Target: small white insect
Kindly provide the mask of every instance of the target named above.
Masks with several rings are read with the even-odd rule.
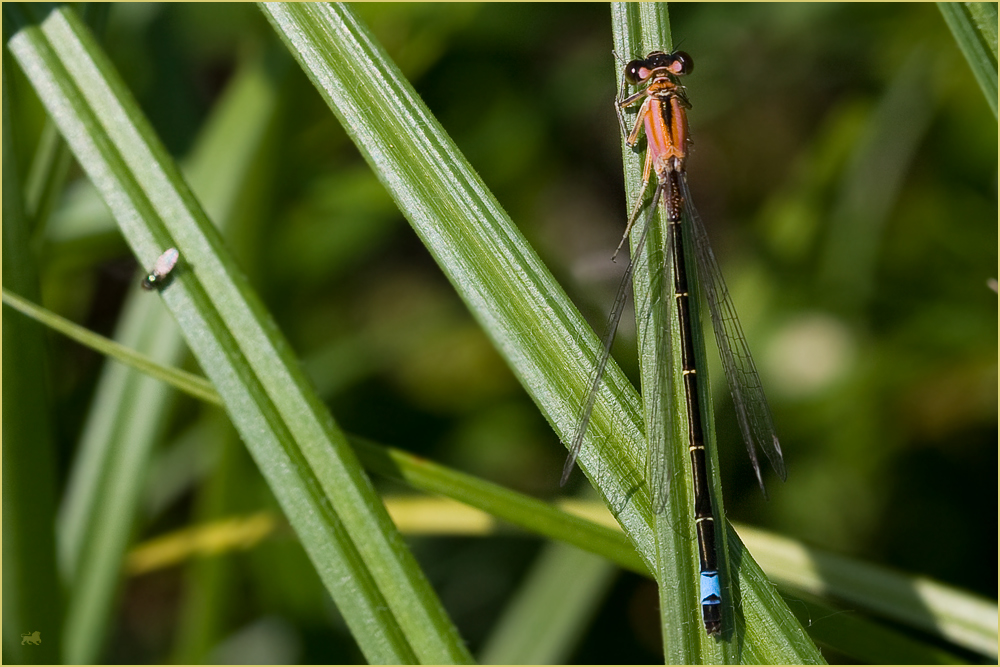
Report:
[[[146,290],[161,289],[169,283],[170,278],[170,274],[176,265],[179,258],[179,251],[175,248],[169,248],[157,259],[150,273],[142,279],[141,286]]]

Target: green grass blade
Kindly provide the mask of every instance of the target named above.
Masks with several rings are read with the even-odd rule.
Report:
[[[445,496],[479,509],[504,521],[555,540],[560,540],[601,556],[633,572],[646,575],[650,572],[643,561],[618,530],[589,520],[541,501],[395,448],[387,447],[353,435],[349,440],[366,469],[388,478],[404,482],[416,489]],[[2,293],[4,303],[56,330],[120,362],[160,380],[193,397],[217,405],[223,405],[221,398],[209,382],[188,372],[163,366],[149,358],[64,319],[6,290]]]
[[[74,662],[98,662],[105,641],[122,570],[122,561],[142,508],[139,499],[146,480],[149,458],[165,427],[176,393],[154,378],[116,364],[110,364],[103,369],[70,476],[58,519],[60,567],[68,584],[67,618],[64,633],[67,660]],[[130,298],[116,328],[115,338],[149,351],[146,367],[170,370],[153,362],[171,363],[184,354],[184,345],[161,302]],[[5,293],[5,303],[12,303],[11,295]],[[197,392],[198,384],[189,383],[189,387]]]
[[[997,29],[997,3],[979,2],[937,2],[938,7],[971,69],[996,119],[997,116],[998,92]]]
[[[597,610],[614,578],[616,568],[603,559],[565,544],[551,543],[542,551],[521,586],[508,604],[479,656],[482,664],[500,665],[507,664],[567,664],[580,639]]]
[[[746,526],[740,526],[740,534],[767,569],[772,579],[782,586],[820,596],[830,596],[951,642],[966,649],[976,651],[995,661],[998,654],[997,630],[998,626],[998,612],[997,603],[924,577],[905,574],[891,569],[808,547],[797,541]]]
[[[115,335],[120,344],[82,332],[95,348],[113,345],[117,355],[136,355],[140,372],[112,364],[106,367],[97,385],[62,505],[59,526],[61,568],[70,587],[65,636],[68,654],[80,662],[96,662],[105,636],[129,538],[134,533],[141,506],[139,501],[148,473],[151,454],[172,411],[174,393],[154,378],[166,371],[188,391],[221,404],[218,395],[205,380],[174,370],[188,354],[183,339],[172,317],[159,300],[150,298],[135,282],[126,300]],[[254,74],[245,70],[237,75],[198,140],[189,172],[193,185],[214,220],[224,227],[232,216],[239,183],[246,183],[246,171],[254,164],[253,153],[261,144],[261,129],[274,114],[275,90],[262,97],[259,66]],[[79,330],[58,323],[69,336]]]
[[[179,248],[183,260],[172,283],[160,295],[178,322],[190,347],[223,399],[228,412],[271,487],[367,658],[373,662],[391,663],[468,661],[469,655],[415,561],[403,543],[346,440],[306,381],[289,347],[226,250],[220,238],[112,66],[70,8],[45,8],[34,20],[16,14],[18,31],[7,43],[76,156],[108,204],[142,265],[150,265],[166,246]],[[35,12],[34,6],[22,6],[21,12]]]
[[[6,318],[3,336],[3,365],[8,389],[3,405],[3,462],[5,477],[3,487],[3,576],[6,583],[3,599],[4,631],[4,659],[8,662],[45,664],[59,661],[59,631],[63,609],[56,566],[54,534],[51,528],[55,518],[56,464],[52,427],[54,420],[47,386],[50,361],[47,354],[43,331],[38,324],[18,314],[11,314]],[[8,64],[4,61],[3,71],[3,283],[37,296],[39,292],[38,271],[29,243],[30,227],[23,198],[23,182],[19,175],[13,140],[15,128],[9,87]],[[25,644],[21,634],[40,633],[41,643]]]
[[[654,516],[657,545],[657,577],[660,600],[660,615],[665,657],[667,664],[711,663],[728,665],[739,660],[733,627],[732,594],[725,544],[719,550],[719,571],[724,593],[724,632],[721,640],[710,639],[704,630],[698,584],[700,568],[693,522],[694,510],[691,494],[691,468],[687,450],[688,425],[682,407],[684,384],[679,346],[670,346],[658,332],[667,327],[674,341],[679,340],[675,302],[666,289],[673,279],[665,270],[666,225],[660,209],[650,219],[644,248],[637,247],[638,235],[632,234],[632,254],[637,258],[634,282],[643,392],[648,427],[649,447],[654,448],[654,439],[661,438],[665,461],[669,461],[673,472],[667,505]],[[673,50],[666,4],[612,4],[612,14],[616,51],[625,62],[655,50]],[[640,191],[644,154],[623,146],[628,199],[631,203],[644,194]],[[725,516],[717,486],[712,484],[716,516]],[[704,362],[704,340],[697,330],[695,345],[700,362]],[[716,456],[709,456],[710,478],[718,479]],[[698,324],[698,298],[692,299],[693,325]],[[700,382],[702,402],[711,399],[705,382]],[[711,419],[705,429],[709,444],[714,440]],[[705,414],[711,414],[710,402]]]
[[[28,209],[32,218],[35,222],[35,231],[38,232],[44,228],[57,199],[62,192],[71,163],[72,155],[59,135],[58,130],[51,122],[47,122],[43,130],[26,182],[26,197]]]
[[[261,7],[303,67],[471,311],[562,440],[569,443],[600,347],[596,336],[448,136],[351,10],[341,5],[267,3]],[[649,501],[642,482],[641,466],[645,458],[639,397],[618,367],[611,363],[593,414],[590,433],[580,457],[581,467],[594,482],[646,562],[651,564],[654,547],[651,537]]]
[[[966,664],[968,660],[915,637],[846,610],[835,607],[809,595],[796,592],[790,599],[792,607],[802,622],[811,624],[810,633],[816,643],[864,664]]]
[[[673,406],[684,405],[680,350],[659,349],[664,337],[655,335],[660,327],[670,326],[677,341],[676,316],[667,312],[674,299],[655,297],[671,279],[658,270],[663,264],[663,221],[659,211],[651,220],[646,242],[636,266],[634,285],[637,313],[651,313],[636,323],[640,336],[640,360],[646,405],[647,423],[671,423],[671,428],[650,428],[646,433],[662,433],[674,473],[666,508],[656,516],[657,568],[666,663],[722,663],[745,662],[778,663],[823,662],[821,655],[728,525],[720,522],[716,530],[719,541],[718,564],[724,597],[723,636],[718,640],[706,636],[702,620],[698,584],[700,566],[693,524],[694,509],[691,494],[691,468],[687,450],[687,426],[683,412]],[[615,49],[623,61],[642,56],[651,51],[671,49],[669,21],[665,5],[613,3],[612,10]],[[705,425],[710,483],[716,517],[724,517],[713,421],[709,418]],[[643,156],[623,145],[628,202],[640,196]],[[695,349],[700,367],[707,368],[699,317],[693,314]],[[711,394],[707,381],[699,382],[700,396],[706,414],[712,414]],[[701,311],[697,289],[692,297],[692,313]],[[675,376],[666,385],[660,373],[663,367]],[[664,394],[663,386],[672,387],[674,395]],[[657,362],[666,355],[670,363]],[[633,255],[641,250],[633,246]]]
[[[145,354],[86,329],[40,306],[5,288],[3,288],[3,303],[21,312],[90,348],[131,367],[151,377],[167,383],[196,398],[222,406],[222,400],[211,384],[203,378],[181,370],[165,366]]]

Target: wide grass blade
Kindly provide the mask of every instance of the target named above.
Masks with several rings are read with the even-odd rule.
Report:
[[[135,281],[119,317],[116,335],[118,343],[90,335],[80,341],[99,349],[109,344],[117,355],[131,355],[141,366],[141,373],[113,363],[106,366],[97,385],[68,482],[59,517],[60,561],[69,592],[66,635],[68,654],[86,663],[96,660],[105,637],[129,538],[135,533],[152,453],[172,412],[174,393],[153,378],[166,371],[174,382],[183,382],[186,391],[222,404],[209,383],[172,370],[188,355],[184,340],[170,313],[158,299],[150,299]],[[233,79],[199,137],[188,171],[193,186],[212,218],[224,229],[230,221],[239,195],[275,110],[276,84],[267,85],[259,59],[246,65]],[[58,323],[69,336],[77,330]]]
[[[70,8],[23,5],[8,11],[18,29],[7,44],[78,160],[101,193],[142,265],[148,266],[168,247],[178,247],[182,259],[173,281],[160,295],[184,332],[187,343],[223,399],[229,415],[282,506],[367,659],[381,663],[453,663],[471,658],[415,561],[403,543],[344,436],[309,385],[283,337],[227,251],[221,239],[104,53]]]
[[[434,117],[349,7],[343,5],[267,3],[260,7],[278,31],[466,304],[563,442],[569,442],[588,386],[589,373],[600,350],[597,337]],[[647,563],[652,563],[651,514],[641,471],[645,447],[639,398],[617,365],[610,365],[579,460]]]

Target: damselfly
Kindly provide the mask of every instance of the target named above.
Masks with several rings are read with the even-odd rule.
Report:
[[[703,619],[708,635],[718,635],[721,630],[721,593],[717,566],[713,502],[709,492],[702,415],[700,407],[688,284],[699,284],[709,307],[715,336],[736,410],[738,421],[761,491],[765,491],[757,449],[759,445],[782,480],[786,475],[781,450],[764,393],[731,299],[699,216],[692,204],[684,170],[690,141],[686,112],[691,106],[677,77],[691,73],[694,64],[688,53],[653,51],[643,59],[633,60],[624,67],[616,108],[623,135],[626,128],[622,110],[640,103],[637,119],[625,142],[634,149],[643,131],[648,143],[641,190],[623,236],[623,244],[643,208],[644,196],[653,174],[658,182],[636,248],[641,249],[652,217],[662,199],[668,223],[664,270],[673,275],[672,296],[675,300],[684,383],[684,406],[688,427],[688,445],[693,473],[695,519],[699,549]],[[603,377],[631,281],[638,249],[625,270],[604,336],[602,353],[595,367],[590,387],[563,472],[562,483],[566,482],[578,456]],[[655,507],[660,511],[665,503],[671,476],[662,437],[656,437],[647,430],[650,441],[647,478]],[[693,244],[696,271],[689,273],[685,261],[684,243]],[[671,349],[669,327],[658,332],[663,349]],[[640,86],[638,91],[628,95],[628,86]],[[674,359],[669,352],[663,358]]]

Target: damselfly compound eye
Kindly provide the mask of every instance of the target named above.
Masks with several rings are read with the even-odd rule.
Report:
[[[624,67],[624,76],[625,80],[634,85],[638,83],[645,78],[641,72],[642,71],[648,71],[648,68],[644,60],[632,60]]]
[[[683,51],[677,51],[672,54],[673,58],[673,62],[670,67],[673,74],[680,76],[686,75],[692,73],[694,66],[693,59],[690,55]]]
[[[175,248],[169,248],[157,259],[149,274],[142,280],[141,285],[144,289],[148,290],[161,289],[169,283],[171,273],[176,265],[179,258],[179,251]]]

